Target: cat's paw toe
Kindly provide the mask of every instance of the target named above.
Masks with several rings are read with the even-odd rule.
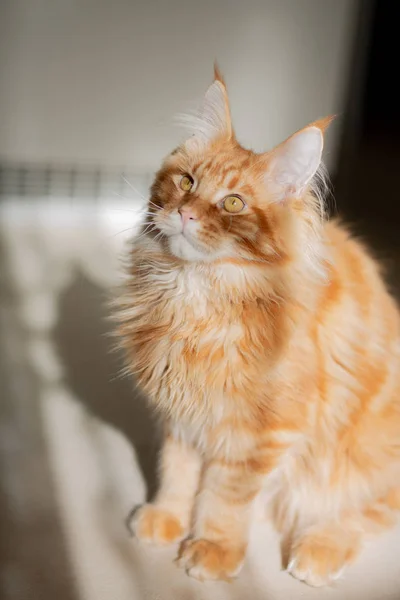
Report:
[[[149,543],[162,546],[181,541],[185,537],[187,533],[180,520],[173,514],[165,510],[150,504],[145,504],[134,511],[132,516],[129,521],[129,528],[134,535],[140,540]]]
[[[238,550],[204,539],[192,539],[184,541],[181,547],[177,561],[178,565],[184,568],[189,575],[199,580],[223,580],[228,581],[234,578],[239,572],[243,564],[244,556],[244,550]]]
[[[332,584],[337,579],[341,576],[345,568],[349,561],[345,549],[335,545],[323,545],[314,541],[315,540],[304,538],[293,550],[286,570],[294,577],[313,587],[320,587]]]

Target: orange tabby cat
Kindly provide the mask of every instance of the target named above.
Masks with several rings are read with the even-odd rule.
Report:
[[[130,281],[119,308],[119,333],[128,357],[128,366],[166,424],[161,461],[161,486],[154,502],[138,509],[133,523],[137,538],[159,545],[182,541],[178,562],[197,579],[230,579],[240,571],[245,555],[254,499],[263,491],[268,494],[268,508],[287,550],[286,568],[293,576],[317,587],[331,582],[355,559],[367,534],[391,525],[400,499],[400,359],[399,312],[381,280],[379,268],[360,243],[355,240],[336,222],[324,223],[321,205],[312,186],[320,163],[324,131],[331,119],[320,120],[299,131],[273,150],[259,155],[240,146],[233,132],[226,89],[219,72],[206,94],[200,115],[192,121],[193,135],[166,159],[153,184],[149,206],[150,225],[145,225],[134,243],[130,258]]]

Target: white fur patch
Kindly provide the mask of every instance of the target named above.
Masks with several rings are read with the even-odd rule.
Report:
[[[194,221],[190,221],[183,227],[180,216],[176,210],[168,215],[164,215],[156,220],[156,226],[161,232],[167,236],[169,248],[172,254],[181,259],[192,262],[201,261],[212,261],[221,258],[232,256],[230,244],[222,243],[218,248],[214,249],[209,248],[198,239],[198,232],[202,227],[201,223]]]

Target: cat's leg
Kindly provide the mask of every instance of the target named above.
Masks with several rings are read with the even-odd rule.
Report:
[[[314,587],[328,585],[340,577],[346,567],[355,561],[363,545],[366,534],[374,534],[388,528],[395,523],[395,515],[386,501],[379,501],[360,512],[353,512],[340,519],[315,525],[295,533],[291,542],[291,547],[287,569],[294,577]]]
[[[255,461],[233,462],[229,463],[223,460],[216,460],[209,463],[205,470],[200,492],[196,504],[193,537],[182,543],[178,559],[178,563],[185,568],[189,575],[201,580],[208,579],[221,579],[228,580],[237,575],[243,563],[248,540],[248,532],[254,499],[260,490],[264,479],[263,471],[266,465]]]
[[[188,534],[195,495],[197,491],[201,466],[201,459],[196,450],[182,441],[176,440],[172,435],[168,435],[165,439],[161,454],[160,467],[160,488],[153,503],[144,505],[135,511],[130,525],[137,538],[147,542],[159,545],[164,545],[182,540]]]

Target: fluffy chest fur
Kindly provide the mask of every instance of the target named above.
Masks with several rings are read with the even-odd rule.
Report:
[[[271,282],[256,270],[243,270],[236,266],[224,265],[219,272],[214,266],[212,277],[206,267],[168,263],[162,257],[149,259],[141,248],[132,253],[133,276],[120,316],[123,321],[120,329],[129,355],[130,367],[138,382],[161,413],[175,423],[175,428],[198,443],[206,439],[209,444],[211,432],[230,419],[236,423],[265,422],[277,357],[287,340],[290,322],[271,290]],[[226,285],[227,289],[246,290],[246,293],[223,293]],[[263,299],[256,292],[261,286],[265,295]]]

